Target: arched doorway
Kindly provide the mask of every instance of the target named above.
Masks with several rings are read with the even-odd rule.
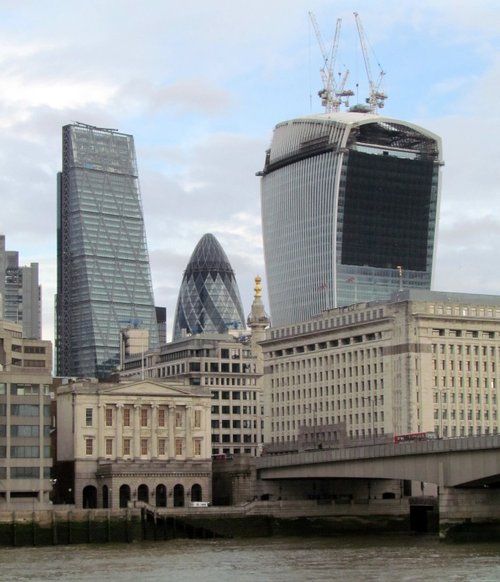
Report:
[[[184,507],[184,489],[183,485],[179,484],[177,484],[174,488],[174,507]]]
[[[103,485],[102,490],[102,507],[105,508],[109,508],[109,490],[107,485]]]
[[[124,484],[120,487],[119,492],[119,507],[122,508],[127,508],[129,502],[131,498],[131,491],[129,485]]]
[[[195,502],[198,501],[202,501],[202,489],[200,485],[198,484],[194,484],[191,489],[191,501]]]
[[[149,489],[147,485],[146,484],[142,484],[138,487],[137,494],[138,501],[149,503]]]
[[[156,500],[156,506],[159,507],[167,507],[167,490],[165,485],[161,484],[159,484],[156,488],[155,496]]]
[[[93,509],[97,507],[97,488],[91,485],[87,485],[83,490],[82,495],[82,502],[83,508]]]

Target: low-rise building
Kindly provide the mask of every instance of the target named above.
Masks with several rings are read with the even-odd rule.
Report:
[[[52,488],[51,475],[52,464],[50,435],[52,429],[51,406],[52,374],[52,346],[50,342],[37,339],[27,339],[22,336],[22,325],[0,319],[0,508],[11,509],[21,508],[38,509],[48,506],[50,493]]]
[[[68,383],[57,390],[57,443],[58,499],[85,508],[119,508],[140,501],[161,507],[183,506],[195,501],[211,501],[210,392],[171,382],[146,380],[108,384],[89,380]]]
[[[294,442],[311,433],[313,442],[321,442],[321,432],[310,427],[324,427],[333,440],[348,438],[374,439],[387,434],[432,433],[443,438],[497,433],[499,428],[500,378],[500,296],[434,292],[413,289],[399,292],[390,301],[361,303],[326,311],[311,320],[268,330],[266,340],[261,344],[264,353],[265,441],[281,445]]]

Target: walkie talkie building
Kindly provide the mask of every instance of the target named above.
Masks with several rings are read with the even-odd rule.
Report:
[[[441,156],[441,142],[438,136],[413,124],[368,113],[343,112],[302,117],[277,125],[261,176],[261,201],[264,247],[271,316],[274,327],[311,318],[326,309],[360,302],[387,298],[401,287],[431,288],[431,284],[439,195]]]
[[[114,370],[119,360],[119,344],[120,330],[130,324],[148,329],[151,348],[158,344],[158,332],[139,187],[138,174],[133,137],[113,130],[76,123],[63,127],[63,169],[58,181],[58,286],[56,303],[57,325],[56,334],[57,374],[63,376],[93,377],[104,378]]]

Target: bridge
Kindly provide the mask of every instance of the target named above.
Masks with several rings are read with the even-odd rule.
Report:
[[[500,435],[481,436],[450,439],[434,439],[384,444],[379,444],[333,449],[306,451],[281,455],[263,456],[256,461],[259,478],[263,480],[317,478],[392,479],[419,481],[435,484],[442,487],[500,487]]]
[[[431,508],[423,496],[411,498],[412,494],[404,493],[404,482],[420,482],[424,492],[424,482],[437,485],[437,499],[439,510],[439,530],[441,538],[470,539],[500,539],[500,434],[484,436],[379,444],[324,450],[316,450],[257,458],[257,475],[262,483],[268,483],[274,494],[279,490],[279,497],[306,492],[311,499],[311,486],[319,500],[325,493],[337,503],[349,499],[351,512],[361,507],[360,503],[368,503],[368,511],[376,508],[382,493],[382,499],[393,498],[395,502],[408,495],[410,513],[419,509],[427,511]]]

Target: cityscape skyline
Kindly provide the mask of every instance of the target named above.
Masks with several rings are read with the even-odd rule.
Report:
[[[51,299],[55,293],[55,174],[59,168],[60,128],[75,118],[135,135],[156,304],[167,306],[169,336],[182,273],[194,245],[204,232],[213,232],[229,252],[241,293],[245,315],[250,309],[254,275],[264,275],[260,229],[259,182],[254,173],[260,169],[276,123],[300,115],[322,112],[316,93],[319,88],[321,57],[307,17],[307,9],[315,12],[325,41],[331,40],[336,17],[344,18],[338,62],[350,67],[352,86],[366,84],[360,58],[345,53],[353,47],[359,52],[351,10],[358,9],[377,59],[372,57],[373,69],[379,59],[387,73],[385,87],[389,96],[383,114],[421,125],[442,136],[445,162],[435,272],[435,290],[500,293],[500,282],[492,273],[498,239],[499,171],[494,158],[499,113],[491,107],[499,87],[499,7],[485,0],[472,6],[444,1],[436,3],[387,2],[383,11],[367,2],[332,4],[318,0],[307,3],[277,1],[271,6],[257,3],[251,15],[221,2],[197,3],[172,12],[172,3],[151,2],[147,16],[127,1],[118,12],[111,2],[100,9],[100,22],[95,22],[92,2],[85,6],[69,1],[56,15],[44,6],[42,19],[36,2],[27,2],[21,7],[0,8],[5,44],[0,72],[3,133],[1,137],[4,221],[2,231],[26,263],[39,262],[44,299],[43,338],[52,339],[53,312]],[[205,24],[217,12],[224,14],[220,29]],[[135,36],[146,36],[148,42],[134,43]],[[143,33],[154,19],[154,29]],[[265,5],[266,21],[259,17]],[[286,5],[287,20],[281,18]]]

